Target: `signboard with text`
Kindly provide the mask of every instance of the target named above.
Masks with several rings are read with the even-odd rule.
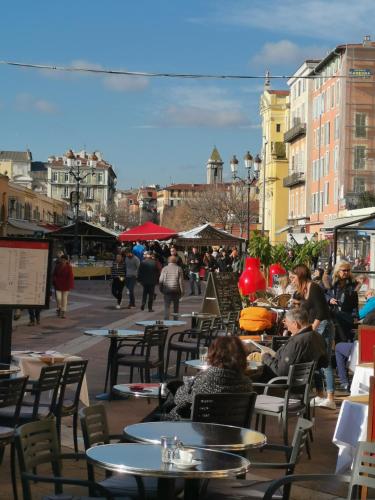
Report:
[[[349,75],[350,77],[361,78],[370,78],[372,74],[371,70],[366,68],[350,68],[349,71]]]
[[[51,250],[52,243],[48,240],[42,239],[0,238],[0,308],[26,308],[49,307],[50,290]]]

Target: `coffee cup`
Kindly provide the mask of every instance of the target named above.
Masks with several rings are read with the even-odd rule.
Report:
[[[181,462],[189,464],[192,463],[193,459],[194,453],[192,450],[186,449],[180,449],[179,452],[179,458]]]

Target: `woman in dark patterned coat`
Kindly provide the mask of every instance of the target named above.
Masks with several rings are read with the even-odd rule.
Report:
[[[193,399],[195,394],[232,393],[246,393],[252,391],[252,384],[250,379],[245,373],[247,366],[247,354],[243,344],[239,338],[235,337],[218,337],[211,345],[208,352],[208,360],[209,368],[199,374],[193,379],[185,377],[184,384],[177,389],[174,398],[175,407],[164,417],[167,420],[178,420],[181,418],[190,418]]]

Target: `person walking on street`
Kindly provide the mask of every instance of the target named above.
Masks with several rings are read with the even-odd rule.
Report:
[[[129,302],[128,309],[135,308],[135,299],[134,290],[138,274],[138,270],[140,265],[140,259],[132,253],[132,250],[128,249],[126,254],[125,261],[126,279],[125,283],[127,288],[129,292]]]
[[[28,309],[29,317],[29,322],[27,326],[35,326],[35,324],[39,325],[40,323],[40,309],[36,308],[30,308]]]
[[[112,295],[117,299],[116,309],[120,309],[122,298],[123,291],[125,284],[125,265],[122,258],[121,254],[117,254],[111,268],[112,288],[111,286]]]
[[[184,280],[182,268],[177,265],[177,260],[175,256],[170,256],[168,259],[168,265],[162,269],[159,280],[160,288],[161,293],[164,295],[164,319],[169,320],[169,312],[171,303],[173,303],[174,316],[178,314],[179,308],[179,301],[184,292]]]
[[[52,282],[56,292],[57,310],[57,315],[62,318],[65,318],[65,314],[67,309],[67,306],[69,291],[74,288],[74,277],[72,267],[69,262],[67,255],[63,254],[60,258],[55,267],[53,274]]]
[[[203,262],[201,256],[200,256],[196,247],[192,247],[192,253],[188,257],[189,274],[190,290],[190,295],[195,295],[195,285],[197,288],[198,295],[201,295],[201,286],[199,272],[201,267],[203,267]]]
[[[158,282],[160,273],[157,263],[153,256],[151,252],[145,252],[144,259],[140,264],[138,272],[138,280],[143,287],[143,291],[141,309],[144,310],[147,301],[148,311],[153,312],[152,308],[154,299],[155,287]]]

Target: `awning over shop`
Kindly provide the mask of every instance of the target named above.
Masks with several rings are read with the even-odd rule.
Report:
[[[357,229],[361,228],[366,229],[375,229],[375,213],[367,216],[360,216],[344,217],[335,219],[328,221],[322,226],[321,231],[330,232],[336,229],[343,227],[348,227]]]
[[[34,223],[28,221],[9,218],[7,222],[7,235],[12,236],[23,236],[21,235],[28,236],[32,236],[38,234],[45,234],[51,231],[45,227],[40,226]]]
[[[180,232],[176,240],[176,244],[182,246],[189,246],[194,245],[201,246],[224,245],[237,245],[245,241],[244,238],[234,236],[226,231],[218,229],[208,223],[186,231]]]
[[[96,224],[84,221],[78,221],[78,235],[86,238],[101,239],[117,239],[118,233],[109,229]],[[75,234],[75,223],[72,223],[48,234],[53,238],[74,238]]]
[[[294,227],[290,225],[286,225],[288,226],[285,226],[275,231],[275,234],[279,235],[280,234],[293,228]]]
[[[139,240],[143,241],[162,240],[167,240],[175,236],[176,236],[177,232],[169,228],[158,225],[149,221],[139,226],[134,227],[120,234],[117,238],[121,241],[135,241]]]

